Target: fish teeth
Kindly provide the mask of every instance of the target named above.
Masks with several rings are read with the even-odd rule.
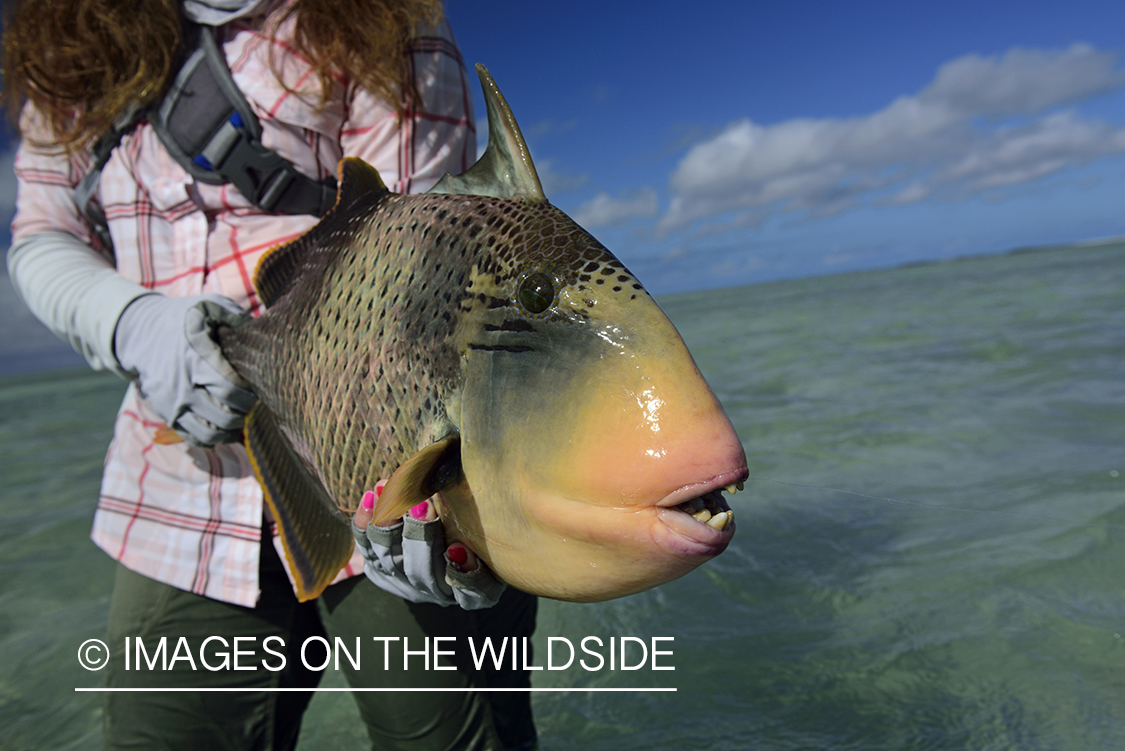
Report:
[[[733,512],[725,503],[720,491],[713,491],[704,495],[679,504],[676,508],[688,514],[701,523],[706,524],[719,531],[723,531],[734,527]]]
[[[713,516],[704,523],[719,531],[724,531],[733,520],[733,511],[724,511]]]

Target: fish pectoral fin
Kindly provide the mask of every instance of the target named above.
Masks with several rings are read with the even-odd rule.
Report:
[[[373,523],[381,524],[403,515],[410,509],[461,478],[460,435],[453,434],[430,445],[418,452],[399,467],[384,488],[376,507]]]
[[[350,559],[355,546],[349,520],[338,508],[321,483],[309,470],[280,429],[276,416],[262,401],[258,401],[247,416],[245,424],[245,443],[252,467],[263,489],[264,498],[277,523],[289,569],[294,578],[299,602],[317,598]]]

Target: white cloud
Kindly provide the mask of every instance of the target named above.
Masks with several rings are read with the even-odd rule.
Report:
[[[948,162],[934,174],[934,181],[941,183],[964,183],[967,189],[973,192],[1034,180],[1075,163],[1083,163],[1105,154],[1125,151],[1125,129],[1116,129],[1102,123],[1080,121],[1072,111],[1065,111],[1050,115],[1024,126],[999,130],[980,139]]]
[[[1000,57],[963,56],[940,67],[932,83],[913,96],[900,97],[881,110],[865,116],[845,119],[796,119],[764,127],[746,119],[731,124],[716,136],[691,148],[671,175],[672,200],[657,229],[666,232],[705,222],[726,214],[723,225],[756,224],[765,216],[798,212],[814,217],[834,215],[864,203],[910,203],[933,197],[959,198],[1039,178],[1108,154],[1125,152],[1125,129],[1079,118],[1073,111],[1048,111],[1124,86],[1125,73],[1116,68],[1117,55],[1079,44],[1062,51],[1012,50]]]
[[[595,198],[583,204],[574,212],[573,217],[577,223],[587,228],[623,225],[635,219],[655,217],[658,211],[657,194],[650,188],[642,188],[631,196],[623,199],[616,199],[603,192],[598,194]]]
[[[545,194],[550,199],[558,193],[579,187],[585,183],[589,177],[585,174],[576,175],[556,172],[553,168],[553,160],[546,159],[534,163],[538,175]]]
[[[1001,58],[969,55],[954,60],[940,67],[933,83],[920,93],[919,99],[940,104],[955,112],[970,116],[986,115],[999,116],[1029,113],[1059,105],[1077,102],[1120,86],[1123,82],[1123,73],[1115,69],[1116,55],[1098,51],[1089,45],[1077,44],[1062,52],[1012,49]]]

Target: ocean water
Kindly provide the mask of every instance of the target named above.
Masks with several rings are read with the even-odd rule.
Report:
[[[727,552],[686,577],[646,593],[594,606],[543,601],[536,644],[541,659],[548,637],[670,637],[672,671],[537,671],[536,687],[675,687],[676,693],[538,693],[533,697],[543,749],[1125,749],[1125,245],[1070,248],[760,285],[662,299],[745,443],[752,478],[733,500],[739,530]],[[113,564],[87,540],[109,427],[123,388],[114,378],[77,369],[0,378],[0,748],[98,749],[100,697],[72,689],[100,684],[100,676],[77,666],[77,645],[104,632]],[[357,715],[347,694],[318,694],[305,720],[302,748],[365,747]],[[330,672],[322,686],[344,685]]]

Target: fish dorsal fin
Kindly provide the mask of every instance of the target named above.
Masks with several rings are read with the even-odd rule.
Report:
[[[484,153],[476,163],[465,172],[456,176],[446,173],[429,193],[490,196],[504,198],[525,198],[545,200],[544,192],[519,127],[506,101],[487,69],[478,63],[476,69],[481,81],[486,103],[489,132],[488,143]]]
[[[410,458],[395,471],[379,498],[372,523],[380,524],[400,517],[411,508],[460,478],[461,474],[460,447],[460,436],[455,434],[429,445]]]
[[[354,214],[346,209],[362,200],[373,205],[389,193],[376,169],[359,158],[349,157],[338,163],[338,184],[336,202],[318,223],[297,239],[271,248],[259,259],[254,276],[254,286],[259,298],[266,307],[270,307],[290,287],[302,268],[316,265],[319,258],[325,257],[340,244],[339,240],[348,229],[348,221],[344,214]]]

